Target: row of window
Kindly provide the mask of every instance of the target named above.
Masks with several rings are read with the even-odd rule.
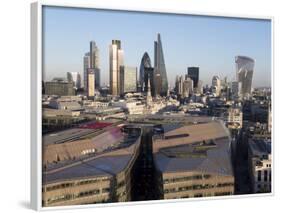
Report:
[[[105,188],[101,190],[100,189],[96,189],[85,191],[75,195],[76,194],[71,194],[61,195],[50,198],[47,200],[48,204],[64,201],[79,198],[87,197],[100,194],[102,193],[106,193],[110,192],[110,190],[109,188]]]
[[[164,184],[178,182],[180,182],[192,180],[197,180],[208,179],[212,176],[211,175],[205,174],[203,175],[199,175],[189,176],[177,178],[165,179],[163,181]]]
[[[172,193],[186,191],[195,190],[204,189],[208,189],[218,187],[218,188],[223,187],[235,186],[234,185],[234,183],[218,183],[220,184],[211,185],[213,184],[198,185],[194,185],[181,187],[177,188],[166,189],[165,188],[164,193]]]
[[[214,195],[217,196],[221,196],[230,195],[234,194],[231,192],[216,192]],[[204,197],[202,196],[208,197],[212,196],[212,194],[208,193],[210,194],[206,194],[204,195],[201,193],[197,193],[196,195],[195,193],[193,197]],[[190,198],[190,196],[188,195],[184,195],[186,196],[175,197],[172,199],[185,198]]]
[[[63,183],[50,186],[46,187],[46,191],[54,191],[52,190],[62,189],[75,186],[90,184],[96,183],[104,180],[108,180],[108,178],[104,178],[102,179],[96,179],[82,180],[78,182],[74,183],[76,182]]]
[[[271,182],[271,171],[265,170],[264,169],[263,181],[266,182],[268,181]],[[262,181],[262,172],[260,169],[258,172],[258,178],[257,176],[258,181]]]

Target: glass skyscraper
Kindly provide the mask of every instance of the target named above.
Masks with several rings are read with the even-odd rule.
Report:
[[[236,68],[237,80],[239,84],[239,96],[243,98],[244,97],[250,94],[251,94],[252,82],[254,66],[255,62],[254,59],[251,58],[246,56],[236,56],[235,58]]]
[[[142,88],[145,82],[144,80],[145,76],[144,78],[145,74],[145,69],[153,67],[151,65],[151,61],[149,56],[147,52],[145,52],[142,58],[140,66],[139,79],[139,83],[141,86]]]
[[[166,69],[165,65],[164,56],[161,39],[159,32],[157,35],[157,41],[154,42],[154,78],[155,94],[158,95],[166,95],[168,90],[168,83]]]
[[[194,88],[197,88],[198,87],[199,75],[199,67],[188,67],[188,74],[187,76],[191,78],[193,80],[194,84],[193,83]]]

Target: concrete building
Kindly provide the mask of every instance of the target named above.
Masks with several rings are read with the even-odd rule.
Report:
[[[74,83],[73,82],[69,82],[61,78],[55,78],[51,81],[47,82],[45,82],[45,94],[48,95],[69,96],[75,95]]]
[[[110,87],[110,91],[111,95],[116,96],[120,95],[120,67],[124,65],[124,52],[121,48],[121,41],[119,40],[112,40],[112,44],[109,47],[109,63]]]
[[[121,66],[120,69],[120,94],[124,94],[130,92],[136,92],[137,90],[137,68],[135,67]]]
[[[94,97],[95,95],[95,69],[90,68],[89,70],[88,68],[88,83],[87,96],[90,97]]]
[[[214,76],[212,79],[212,91],[217,97],[220,96],[221,92],[221,81],[219,77],[218,76]]]
[[[234,192],[234,177],[231,160],[230,151],[230,145],[231,141],[228,130],[225,128],[223,123],[216,121],[212,122],[180,126],[164,127],[164,134],[160,137],[153,138],[153,156],[156,168],[157,184],[159,195],[162,199],[172,199],[198,197],[232,195]]]
[[[43,175],[42,198],[43,206],[47,207],[54,206],[62,206],[101,203],[106,202],[123,202],[131,200],[132,190],[133,176],[131,175],[134,163],[139,153],[140,139],[140,131],[130,134],[122,133],[120,128],[116,127],[112,127],[107,131],[91,139],[87,139],[75,141],[68,141],[69,132],[65,132],[54,138],[50,136],[43,138],[44,148],[43,158],[45,163]],[[72,137],[76,135],[87,134],[94,131],[93,129],[82,129],[83,132],[73,129],[71,133]],[[46,160],[54,156],[58,158],[53,159],[54,163],[47,162]],[[60,141],[65,137],[66,142],[62,143],[55,142]],[[66,163],[71,161],[71,165]]]
[[[240,108],[232,108],[232,107],[228,109],[226,116],[226,123],[228,128],[233,129],[241,129],[243,126],[243,113]]]
[[[248,152],[249,170],[249,174],[251,182],[252,190],[253,193],[262,193],[271,192],[271,183],[272,179],[271,166],[271,141],[268,141],[264,139],[250,139],[248,143]]]

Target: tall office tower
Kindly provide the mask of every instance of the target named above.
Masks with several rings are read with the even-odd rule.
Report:
[[[120,94],[120,66],[123,66],[123,61],[124,53],[122,49],[121,48],[121,41],[119,40],[112,40],[112,44],[109,47],[109,56],[110,62],[109,60],[110,70],[109,68],[110,74],[110,91],[113,96],[121,95]]]
[[[147,52],[145,52],[142,58],[140,66],[139,77],[139,84],[142,85],[144,84],[144,81],[145,69],[148,69],[152,67],[151,65],[151,61],[149,56]]]
[[[212,79],[212,83],[213,93],[217,94],[216,95],[216,96],[220,96],[221,90],[221,81],[219,77],[218,76],[214,76]]]
[[[162,44],[159,32],[157,35],[157,41],[154,42],[154,76],[155,94],[158,95],[166,95],[168,88],[168,83],[166,69],[165,65],[163,49],[162,48]]]
[[[190,96],[193,92],[193,80],[190,78],[186,78],[183,82],[182,89],[182,93],[184,98],[189,97],[189,94]]]
[[[77,72],[67,72],[67,78],[68,82],[72,82],[74,83],[74,87],[76,90],[81,88],[81,75]]]
[[[88,70],[90,67],[90,54],[89,52],[85,54],[83,58],[83,63],[84,67],[83,71],[84,71],[83,77],[84,87],[85,94],[88,94]]]
[[[94,97],[95,93],[95,74],[94,69],[90,68],[88,70],[88,88],[87,93],[88,91],[87,96],[90,97]]]
[[[120,93],[123,94],[130,92],[136,92],[137,88],[137,68],[135,67],[121,66],[120,69]]]
[[[100,71],[99,64],[100,66],[99,50],[95,42],[96,41],[91,41],[90,44],[90,68],[93,69],[94,69],[95,79],[95,88],[99,88],[100,86]]]
[[[193,80],[194,84],[194,88],[197,88],[198,87],[199,75],[199,67],[188,67],[188,77],[189,77]]]
[[[239,91],[239,95],[241,98],[246,97],[246,96],[251,94],[252,84],[253,73],[254,67],[255,62],[254,59],[244,56],[236,56],[235,59],[236,67],[237,81],[241,84],[241,88]]]

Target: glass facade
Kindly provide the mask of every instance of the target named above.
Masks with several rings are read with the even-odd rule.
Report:
[[[152,67],[151,65],[151,61],[149,56],[147,52],[145,52],[142,58],[140,66],[139,78],[139,82],[142,88],[145,82],[145,69],[148,69]]]
[[[168,83],[166,69],[165,65],[164,56],[161,39],[159,32],[157,36],[157,41],[154,42],[154,70],[155,74],[154,76],[155,94],[158,95],[166,95],[168,90]]]

